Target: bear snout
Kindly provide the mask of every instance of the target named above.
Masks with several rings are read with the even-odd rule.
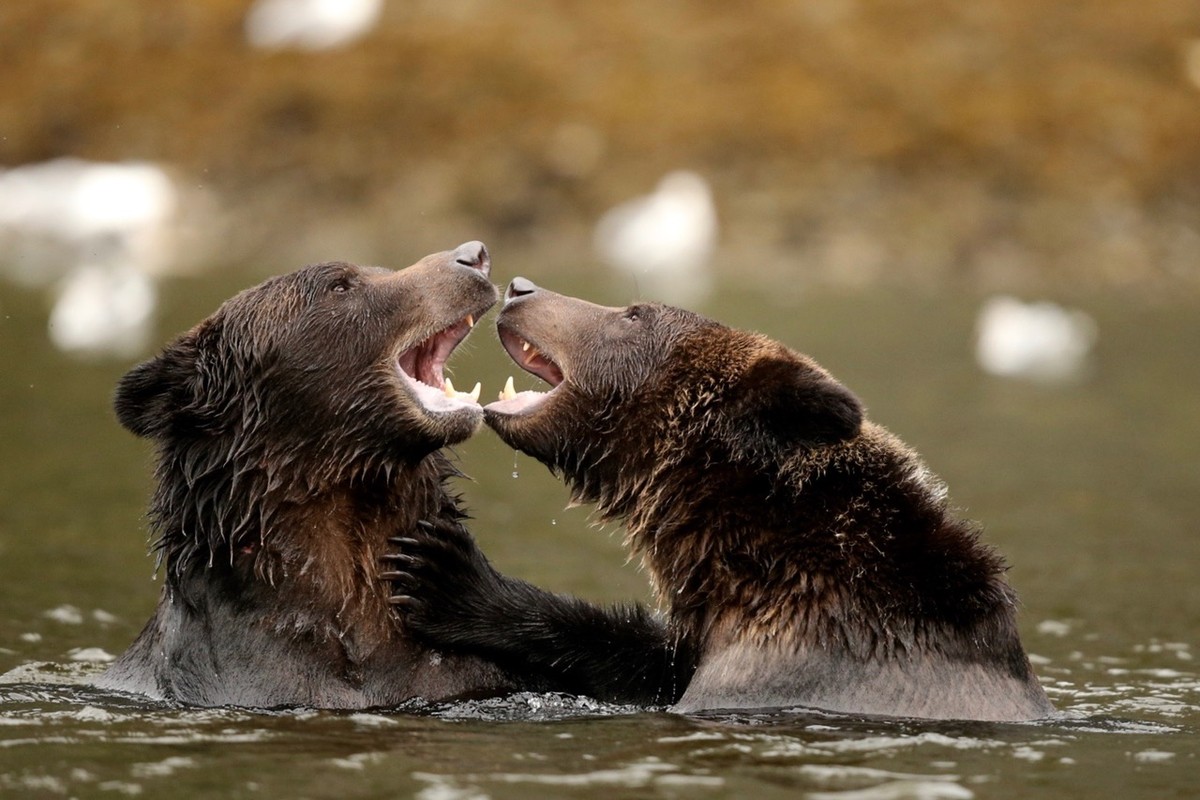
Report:
[[[532,294],[538,291],[538,287],[531,281],[522,277],[516,277],[510,283],[505,293],[504,300],[506,305],[511,302]]]
[[[482,242],[473,240],[460,245],[451,253],[454,263],[478,270],[486,276],[490,274],[491,259],[486,247]]]

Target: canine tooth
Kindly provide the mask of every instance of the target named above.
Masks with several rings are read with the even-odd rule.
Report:
[[[529,350],[531,346],[529,342],[523,340],[522,345],[522,352],[527,351]]]
[[[509,376],[504,386],[499,395],[499,400],[509,400],[516,396],[516,393],[512,376]]]
[[[478,402],[481,392],[481,383],[477,382],[472,390],[469,395],[471,402]]]
[[[475,323],[474,315],[470,314],[466,318],[466,322],[469,328],[473,328]]]
[[[446,377],[444,380],[444,385],[443,390],[446,397],[450,398],[454,398],[457,394],[450,378]]]

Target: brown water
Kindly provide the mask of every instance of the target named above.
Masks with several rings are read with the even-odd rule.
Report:
[[[69,362],[45,342],[42,298],[0,287],[0,669],[0,794],[31,796],[421,797],[425,800],[545,797],[807,797],[853,800],[1064,797],[1187,798],[1200,794],[1200,535],[1200,433],[1197,307],[1149,306],[1110,296],[1077,301],[1096,316],[1102,333],[1094,371],[1080,384],[1056,388],[998,381],[979,374],[970,357],[971,330],[978,297],[883,294],[773,296],[722,292],[708,311],[727,322],[761,330],[813,355],[864,398],[873,417],[916,446],[1013,565],[1011,578],[1023,598],[1022,631],[1040,677],[1067,719],[1044,725],[921,724],[795,714],[686,717],[610,707],[567,698],[539,696],[386,715],[179,709],[139,704],[80,687],[80,677],[100,667],[91,659],[126,647],[148,616],[157,594],[141,516],[149,488],[150,449],[116,426],[108,407],[111,387],[126,365]],[[646,596],[645,578],[623,560],[619,531],[590,528],[586,509],[563,510],[566,492],[536,463],[507,449],[486,431],[460,449],[478,539],[504,570],[548,587],[602,601]],[[162,339],[195,322],[249,279],[227,276],[168,285]],[[455,374],[494,393],[513,369],[483,328],[455,359]],[[527,275],[554,288],[585,290],[603,302],[629,299],[613,289],[563,286],[530,268]]]

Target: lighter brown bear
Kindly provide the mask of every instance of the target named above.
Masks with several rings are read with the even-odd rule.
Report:
[[[535,457],[566,481],[576,502],[594,503],[601,518],[625,523],[628,543],[651,578],[661,617],[636,606],[601,609],[497,574],[463,531],[441,524],[432,535],[402,540],[393,579],[396,602],[416,636],[454,651],[485,656],[520,674],[546,676],[554,687],[611,700],[670,704],[675,711],[806,707],[846,713],[925,718],[1032,720],[1054,714],[1017,636],[1016,601],[999,554],[979,540],[977,528],[952,514],[945,487],[899,439],[865,418],[860,400],[813,361],[762,335],[736,330],[687,311],[653,303],[611,309],[546,291],[519,277],[511,283],[497,325],[501,342],[517,364],[551,384],[551,391],[513,393],[485,407],[487,423],[510,445]]]

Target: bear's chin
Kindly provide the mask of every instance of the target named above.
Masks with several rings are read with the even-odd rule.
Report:
[[[398,391],[408,395],[405,405],[412,404],[405,415],[421,432],[410,432],[409,438],[422,440],[432,449],[460,443],[473,435],[484,422],[484,411],[481,405],[467,393],[448,394],[446,390],[436,388],[410,378],[401,371]]]
[[[553,390],[545,392],[532,390],[526,390],[490,403],[484,407],[484,411],[503,416],[524,416],[538,411],[548,401]]]

